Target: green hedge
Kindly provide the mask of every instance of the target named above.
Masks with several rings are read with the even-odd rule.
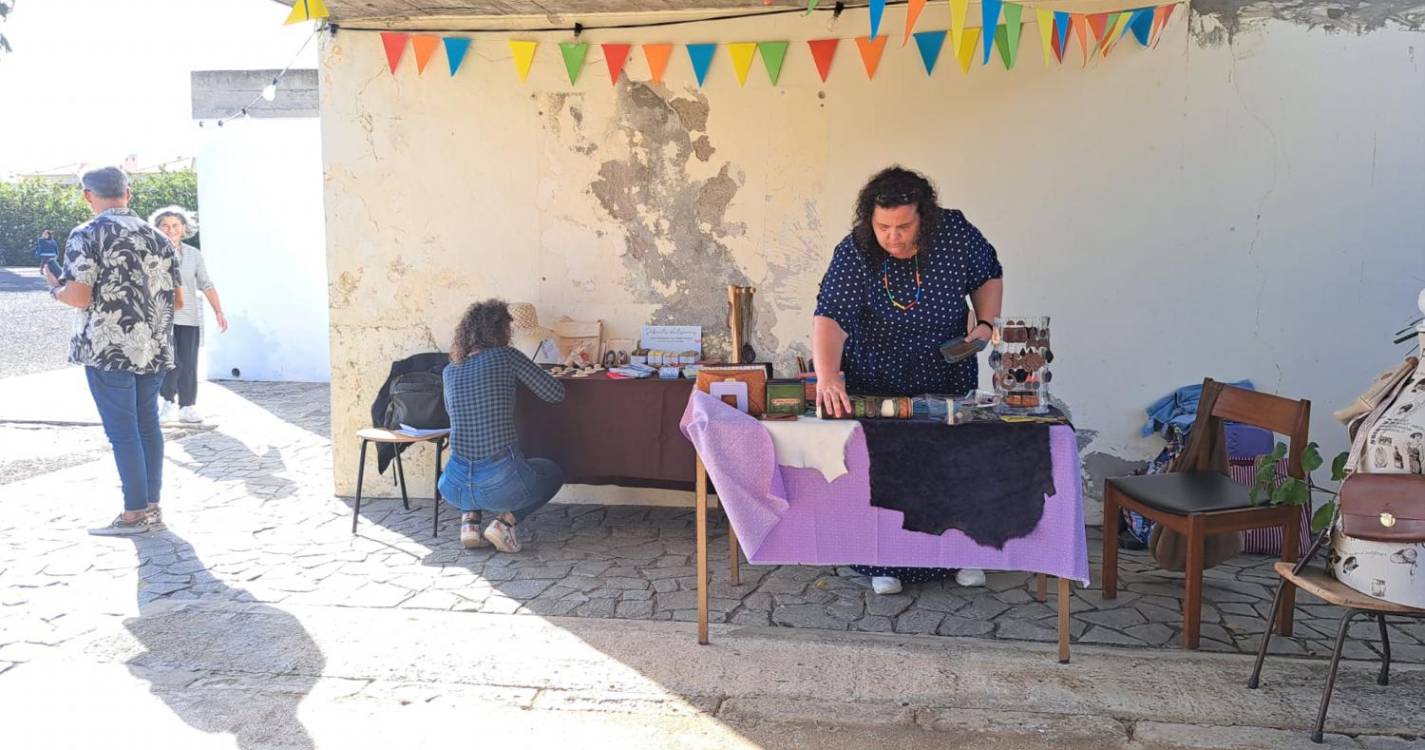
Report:
[[[0,265],[38,265],[33,254],[35,243],[43,229],[51,229],[62,250],[66,238],[74,227],[90,219],[92,214],[78,187],[62,185],[35,178],[11,183],[0,182]],[[133,195],[131,206],[142,217],[163,206],[175,204],[197,211],[197,180],[195,171],[186,170],[137,175],[132,178],[131,187]],[[189,242],[198,244],[197,237]]]

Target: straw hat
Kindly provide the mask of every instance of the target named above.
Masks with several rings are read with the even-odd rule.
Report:
[[[523,353],[533,360],[542,342],[555,336],[553,331],[540,325],[538,319],[537,310],[533,304],[525,302],[516,302],[508,305],[508,310],[512,318],[510,345]]]

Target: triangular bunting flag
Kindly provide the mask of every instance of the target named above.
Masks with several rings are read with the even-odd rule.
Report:
[[[1153,47],[1160,43],[1163,33],[1174,12],[1176,4],[1157,7],[1155,11],[1155,18],[1154,23],[1156,30],[1153,34]]]
[[[806,14],[810,15],[816,8],[818,6],[819,0],[808,0]]]
[[[583,68],[589,45],[582,42],[561,42],[559,44],[562,56],[571,84],[577,83],[578,78]]]
[[[1089,20],[1087,16],[1083,14],[1073,14],[1071,17],[1072,25],[1075,35],[1078,40],[1081,47],[1083,58],[1082,66],[1086,66],[1089,55],[1089,47],[1088,34]]]
[[[641,45],[645,58],[650,69],[651,79],[655,83],[661,83],[673,48],[672,44],[661,43],[657,44],[647,44]]]
[[[947,34],[945,30],[914,33],[914,35],[927,76],[932,74],[934,68]]]
[[[831,64],[840,40],[837,38],[827,39],[811,40],[807,42],[811,52],[819,75],[824,84],[827,80]]]
[[[744,86],[757,50],[757,44],[753,42],[736,42],[725,44],[732,59],[736,76],[740,86]]]
[[[758,42],[758,48],[770,81],[774,86],[778,85],[781,72],[789,44],[787,41]]]
[[[329,17],[329,13],[322,0],[295,0],[291,11],[283,25],[288,25],[303,21],[320,19]]]
[[[1110,24],[1109,13],[1106,12],[1102,13],[1090,14],[1086,16],[1088,25],[1093,35],[1092,41],[1096,46],[1101,44],[1107,37],[1107,31]]]
[[[627,44],[619,44],[608,43],[601,45],[612,86],[616,85],[620,74],[626,62],[631,46]]]
[[[415,53],[415,57],[418,70],[418,74],[422,74],[440,43],[439,37],[432,35],[417,35],[412,38],[412,45]]]
[[[1071,24],[1071,16],[1068,12],[1054,11],[1056,38],[1057,43],[1054,48],[1058,61],[1062,63],[1066,50],[1068,34]]]
[[[999,51],[999,56],[1006,70],[1012,69],[1013,62],[1008,49],[1008,31],[1006,25],[1002,24],[996,28],[995,39],[995,46]]]
[[[873,40],[878,37],[883,14],[887,0],[869,0],[870,26],[870,36]]]
[[[1053,11],[1047,9],[1035,8],[1036,22],[1040,35],[1043,56],[1045,67],[1050,67],[1056,56],[1054,42],[1056,37],[1053,16]]]
[[[471,41],[469,38],[457,37],[445,37],[443,41],[445,46],[450,73],[453,77],[458,70],[469,48]]]
[[[1100,45],[1101,53],[1106,57],[1112,48],[1117,44],[1128,24],[1130,19],[1130,14],[1125,12],[1110,14],[1110,25],[1107,40]]]
[[[908,0],[907,7],[906,24],[902,46],[904,47],[909,41],[919,16],[925,7],[927,0]]]
[[[957,53],[961,49],[968,12],[968,0],[949,0],[951,15],[950,35],[953,49]]]
[[[698,84],[701,88],[705,80],[716,48],[716,43],[687,44],[686,47],[690,61],[693,67]]]
[[[508,42],[520,80],[525,83],[535,55],[538,42],[534,41],[511,40]]]
[[[982,30],[997,29],[1002,6],[1002,0],[981,0],[982,10]],[[982,64],[988,64],[997,31],[994,33],[983,33],[983,55]]]
[[[1133,11],[1129,23],[1129,27],[1134,37],[1142,47],[1148,47],[1153,21],[1153,8],[1140,8]]]
[[[1022,31],[1022,16],[1023,6],[1013,3],[1004,5],[1003,14],[1005,21],[1005,39],[1001,41],[997,30],[996,44],[1000,45],[1001,53],[1007,69],[1012,69],[1017,57]],[[1007,56],[1004,47],[1008,47]]]
[[[388,63],[389,71],[394,75],[411,34],[400,32],[380,32]]]
[[[880,37],[874,40],[867,37],[857,37],[856,41],[868,79],[873,79],[877,69],[886,43],[886,37]]]
[[[975,52],[979,42],[981,31],[978,27],[966,28],[962,46],[958,53],[958,59],[963,73],[968,73],[971,67]]]

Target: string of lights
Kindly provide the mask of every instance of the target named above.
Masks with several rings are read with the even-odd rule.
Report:
[[[236,119],[247,117],[249,113],[249,109],[255,106],[259,99],[270,102],[275,100],[278,87],[282,80],[296,63],[312,40],[327,29],[327,25],[323,24],[313,29],[312,33],[307,36],[297,51],[289,61],[273,78],[270,83],[266,86],[245,105],[231,115],[216,120],[216,127],[223,127],[226,123]],[[204,122],[199,120],[199,126],[203,128]],[[335,27],[332,27],[332,33],[335,33]]]

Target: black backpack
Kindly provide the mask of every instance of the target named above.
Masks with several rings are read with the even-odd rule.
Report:
[[[389,391],[389,399],[383,424],[387,429],[398,430],[404,425],[420,429],[445,429],[451,427],[444,400],[442,375],[431,372],[416,372],[400,375],[392,380]]]

